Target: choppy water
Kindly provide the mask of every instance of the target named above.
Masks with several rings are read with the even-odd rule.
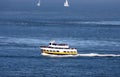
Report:
[[[117,20],[112,16],[107,18],[99,16],[100,15],[96,16],[93,17],[80,14],[73,14],[54,12],[0,12],[0,66],[0,76],[3,77],[119,77],[120,75],[120,35],[120,22],[119,18],[118,16]],[[48,45],[49,41],[51,41],[52,40],[56,40],[56,42],[61,43],[66,43],[73,47],[77,48],[79,54],[76,56],[61,56],[51,55],[53,56],[47,55],[41,55],[39,47],[41,45]]]

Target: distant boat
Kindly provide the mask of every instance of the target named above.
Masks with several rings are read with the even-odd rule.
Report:
[[[40,6],[40,0],[39,0],[37,4],[37,6]]]
[[[64,3],[65,8],[66,7],[70,7],[69,6],[68,0],[66,0]]]

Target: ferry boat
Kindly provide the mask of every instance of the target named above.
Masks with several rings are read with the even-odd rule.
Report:
[[[78,53],[77,54],[77,49],[75,48],[70,48],[68,44],[58,44],[54,42],[56,41],[51,41],[53,42],[50,42],[48,46],[40,46],[41,52],[42,53],[56,55],[77,55]]]

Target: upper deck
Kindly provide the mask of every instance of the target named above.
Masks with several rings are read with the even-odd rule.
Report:
[[[54,42],[50,42],[49,45],[49,47],[58,48],[69,48],[69,45],[67,44],[58,44]]]

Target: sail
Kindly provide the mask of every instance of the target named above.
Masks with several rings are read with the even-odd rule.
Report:
[[[66,0],[64,3],[65,8],[66,7],[70,7],[69,6],[68,0]]]
[[[37,4],[37,6],[40,6],[40,0],[39,0]]]

